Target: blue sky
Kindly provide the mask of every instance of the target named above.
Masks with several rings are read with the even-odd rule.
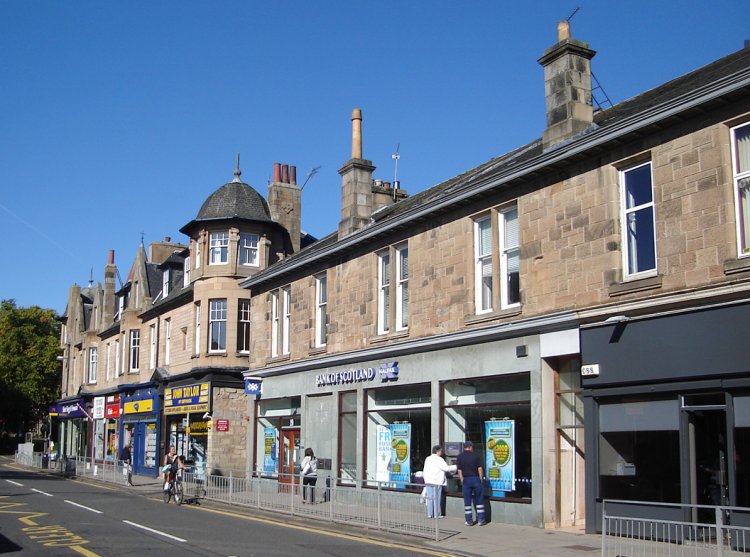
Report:
[[[615,104],[739,49],[750,36],[750,0],[570,1],[380,1],[342,0],[128,2],[0,0],[0,213],[5,247],[0,258],[0,299],[14,298],[20,306],[37,305],[64,312],[68,288],[74,283],[86,285],[93,268],[94,281],[102,281],[108,250],[114,249],[120,273],[125,277],[143,235],[145,244],[167,237],[185,242],[178,229],[193,219],[206,197],[232,178],[236,154],[241,153],[242,179],[265,196],[275,161],[296,166],[300,184],[310,169],[321,167],[303,190],[302,228],[319,238],[337,228],[340,208],[340,167],[350,157],[351,109],[363,109],[364,157],[375,163],[375,178],[394,179],[393,152],[400,145],[398,177],[406,191],[414,194],[540,136],[545,125],[543,75],[537,60],[556,40],[556,24],[580,7],[571,22],[573,36],[597,51],[592,71]]]

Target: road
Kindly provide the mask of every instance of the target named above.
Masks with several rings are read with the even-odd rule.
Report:
[[[414,557],[418,555],[447,556],[433,550],[405,547],[399,541],[387,542],[372,540],[349,533],[338,532],[316,523],[308,522],[291,523],[283,518],[277,519],[235,513],[204,505],[167,505],[161,500],[131,493],[121,489],[95,483],[87,483],[29,471],[13,465],[0,465],[0,552],[21,556],[76,556],[95,557],[136,556],[140,557],[177,555],[184,556],[266,557],[287,556],[321,557],[370,556]]]

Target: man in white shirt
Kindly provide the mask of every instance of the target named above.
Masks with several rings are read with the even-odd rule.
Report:
[[[428,518],[438,517],[442,518],[440,511],[440,505],[443,487],[446,482],[446,473],[452,473],[457,471],[456,465],[448,465],[443,458],[443,450],[441,446],[435,445],[432,450],[433,454],[426,458],[423,468],[423,476],[426,488],[426,496],[427,514]]]

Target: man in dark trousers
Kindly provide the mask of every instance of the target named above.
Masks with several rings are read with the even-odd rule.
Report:
[[[131,446],[130,442],[123,447],[120,455],[120,459],[123,463],[123,466],[125,466],[127,471],[127,485],[132,487],[132,461]]]
[[[465,508],[465,522],[468,527],[478,523],[481,527],[486,524],[485,516],[483,487],[482,482],[484,475],[483,465],[478,455],[473,452],[473,443],[468,440],[464,442],[464,450],[458,457],[456,462],[459,478],[462,484],[462,488]],[[476,521],[474,521],[472,503],[476,509]]]

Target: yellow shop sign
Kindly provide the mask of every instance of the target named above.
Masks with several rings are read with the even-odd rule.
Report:
[[[123,413],[127,415],[128,414],[144,413],[153,411],[153,399],[147,399],[143,400],[125,402],[123,406]]]

